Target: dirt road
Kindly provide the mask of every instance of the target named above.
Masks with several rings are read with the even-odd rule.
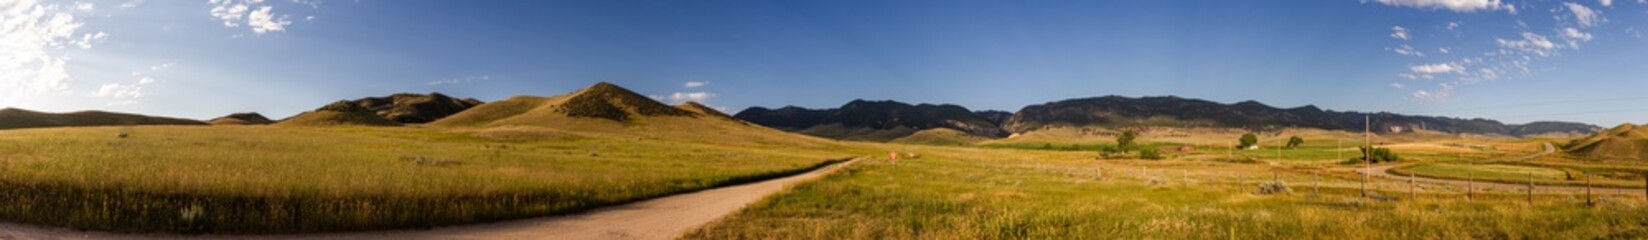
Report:
[[[628,204],[598,209],[579,214],[536,218],[504,222],[438,228],[426,230],[401,230],[370,232],[282,235],[232,236],[217,235],[195,236],[165,235],[137,235],[76,231],[67,229],[0,223],[0,239],[391,239],[398,240],[421,239],[673,239],[695,228],[736,212],[748,205],[794,184],[818,178],[859,160],[836,164],[801,174],[754,183],[719,188],[665,197]]]
[[[1527,184],[1514,184],[1478,181],[1472,182],[1463,180],[1431,178],[1421,176],[1412,178],[1414,182],[1433,184],[1445,184],[1459,186],[1469,186],[1479,189],[1490,188],[1504,190],[1526,191]],[[1414,164],[1399,164],[1394,165],[1376,166],[1369,168],[1359,168],[1354,171],[1363,174],[1368,174],[1372,176],[1403,181],[1407,181],[1410,177],[1390,174],[1389,169],[1408,166]],[[1599,186],[1592,188],[1593,192],[1601,194],[1643,194],[1643,188],[1615,188]],[[1539,192],[1583,192],[1587,189],[1582,186],[1562,186],[1536,185],[1535,189]],[[1544,148],[1542,152],[1506,159],[1512,161],[1522,161],[1546,155],[1555,153],[1556,147],[1549,143],[1544,143]]]

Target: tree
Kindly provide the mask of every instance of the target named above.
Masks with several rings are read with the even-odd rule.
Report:
[[[1244,149],[1257,144],[1258,140],[1256,135],[1252,133],[1245,133],[1240,139],[1240,144],[1236,147],[1239,148]]]
[[[1133,131],[1127,131],[1122,134],[1118,136],[1116,140],[1118,148],[1122,148],[1124,152],[1129,149],[1133,148],[1134,142],[1136,135]]]
[[[1370,148],[1365,146],[1360,148],[1364,155],[1364,159],[1369,159],[1371,163],[1390,162],[1400,161],[1400,156],[1387,148]]]
[[[1291,136],[1287,142],[1285,146],[1285,148],[1287,148],[1291,149],[1296,147],[1304,143],[1303,139],[1297,136]]]

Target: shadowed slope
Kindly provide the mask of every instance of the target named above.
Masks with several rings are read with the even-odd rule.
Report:
[[[248,112],[244,113],[236,113],[212,119],[208,121],[209,124],[214,125],[265,125],[274,123],[274,121],[269,119],[262,115],[255,112]]]
[[[377,115],[363,107],[357,105],[348,101],[338,101],[313,111],[305,112],[281,121],[273,125],[280,126],[400,126],[401,123]]]
[[[0,129],[34,128],[53,127],[142,125],[205,125],[206,123],[194,120],[183,119],[98,111],[85,111],[66,113],[45,113],[13,108],[0,109]]]

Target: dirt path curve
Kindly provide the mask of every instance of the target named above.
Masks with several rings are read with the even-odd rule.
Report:
[[[1473,182],[1462,180],[1434,178],[1419,176],[1413,178],[1415,182],[1435,184],[1446,184],[1458,186],[1470,186],[1478,189],[1491,188],[1505,190],[1526,191],[1527,184],[1515,184],[1479,181]],[[1389,169],[1414,165],[1418,163],[1404,164],[1377,166],[1366,168],[1359,168],[1354,171],[1363,174],[1372,174],[1372,176],[1403,181],[1407,181],[1410,177],[1400,175],[1390,174]],[[1643,194],[1643,188],[1620,188],[1600,186],[1595,186],[1591,191],[1601,194],[1632,194],[1639,195]],[[1568,186],[1536,185],[1536,192],[1583,192],[1587,189],[1582,186]],[[1512,158],[1508,161],[1522,161],[1546,155],[1555,153],[1556,147],[1549,143],[1544,143],[1542,152]]]
[[[736,212],[748,205],[797,183],[813,180],[858,161],[852,160],[796,175],[759,182],[712,189],[664,197],[628,204],[597,209],[573,215],[553,216],[484,224],[445,227],[426,230],[397,230],[370,232],[276,235],[229,236],[225,235],[137,235],[78,231],[66,229],[13,224],[0,222],[0,239],[389,239],[398,240],[421,239],[672,239],[705,224]]]

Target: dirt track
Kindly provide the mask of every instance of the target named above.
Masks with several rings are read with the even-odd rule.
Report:
[[[1441,184],[1460,186],[1469,186],[1479,189],[1490,188],[1502,190],[1526,191],[1527,184],[1514,184],[1478,181],[1473,182],[1451,179],[1431,178],[1420,176],[1412,179],[1418,183]],[[1395,168],[1409,166],[1414,164],[1398,164],[1355,169],[1356,172],[1363,174],[1372,174],[1372,176],[1402,181],[1407,181],[1410,177],[1390,174],[1389,170]],[[1596,186],[1591,191],[1601,194],[1629,194],[1640,195],[1644,193],[1642,188],[1619,188]],[[1579,186],[1562,186],[1536,185],[1536,191],[1541,192],[1585,192],[1587,187]],[[1555,146],[1546,142],[1542,152],[1532,154],[1509,159],[1509,161],[1522,161],[1541,156],[1555,153]]]
[[[794,184],[818,178],[857,161],[853,160],[791,176],[754,183],[719,188],[658,198],[624,205],[602,208],[579,214],[536,218],[495,223],[447,227],[424,230],[401,230],[369,232],[314,234],[237,236],[214,235],[194,236],[166,235],[138,235],[77,231],[68,229],[32,226],[0,222],[0,239],[391,239],[399,240],[416,239],[673,239],[695,228],[736,212],[748,205]]]

